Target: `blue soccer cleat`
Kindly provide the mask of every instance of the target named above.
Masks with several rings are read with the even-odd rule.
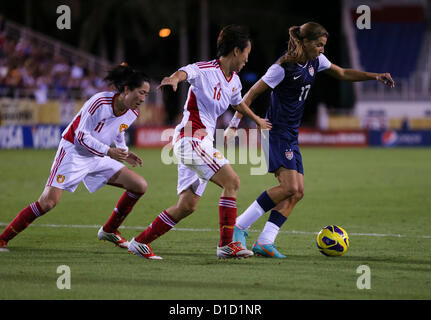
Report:
[[[278,258],[283,259],[281,258],[286,258],[286,256],[282,254],[277,250],[275,245],[273,244],[261,244],[257,241],[253,244],[252,251],[253,251],[255,255],[260,256],[271,258]]]
[[[240,242],[245,249],[247,249],[246,242],[246,237],[248,237],[248,232],[239,228],[235,225],[234,228],[233,238],[233,242]]]

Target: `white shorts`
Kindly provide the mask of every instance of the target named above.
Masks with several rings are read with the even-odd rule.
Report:
[[[225,164],[229,163],[222,153],[213,147],[212,141],[205,139],[201,141],[200,139],[189,137],[183,137],[174,144],[174,153],[179,161],[178,166],[178,178],[177,191],[178,195],[190,187],[197,196],[202,196],[208,182],[214,174],[220,170]]]
[[[60,143],[52,166],[50,175],[45,186],[51,186],[69,191],[74,192],[82,180],[85,186],[91,194],[107,183],[112,176],[124,167],[123,164],[107,156],[103,157],[91,156],[80,154],[72,143],[62,139]]]

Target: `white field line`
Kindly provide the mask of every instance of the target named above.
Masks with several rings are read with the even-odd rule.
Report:
[[[431,239],[431,235],[419,235],[413,236],[409,235],[395,234],[363,233],[349,233],[350,236],[380,237],[412,238]],[[72,225],[50,224],[33,224],[29,226],[32,227],[55,228],[66,228],[89,229],[99,229],[101,225]],[[175,228],[171,229],[175,231],[186,232],[219,232],[219,229],[201,228],[196,229],[194,228]],[[280,233],[291,234],[316,235],[319,232],[299,231],[295,230],[285,231],[281,230]],[[144,230],[147,227],[137,226],[121,226],[120,229]],[[261,232],[261,230],[249,229],[248,232]],[[0,222],[0,226],[7,226],[9,223]]]

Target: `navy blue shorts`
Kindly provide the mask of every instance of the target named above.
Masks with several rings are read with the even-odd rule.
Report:
[[[266,157],[268,165],[268,172],[274,173],[281,167],[288,169],[296,170],[299,174],[304,174],[302,161],[302,157],[300,152],[297,140],[292,141],[284,138],[278,135],[270,134],[269,135],[269,151]]]

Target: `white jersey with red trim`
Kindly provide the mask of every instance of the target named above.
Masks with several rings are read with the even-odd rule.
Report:
[[[88,154],[88,156],[97,156],[102,157],[106,155],[111,145],[128,150],[125,141],[124,132],[138,117],[138,110],[127,109],[123,114],[116,116],[113,108],[115,99],[118,94],[114,92],[100,92],[91,97],[83,106],[62,134],[63,139],[73,143],[79,153]]]
[[[206,62],[199,62],[185,66],[179,69],[187,73],[187,80],[191,85],[189,89],[187,98],[184,107],[184,115],[180,124],[175,128],[174,141],[183,136],[192,136],[202,138],[205,136],[213,142],[217,118],[221,115],[228,109],[229,105],[236,106],[240,104],[242,100],[241,92],[242,88],[239,76],[235,72],[227,79],[221,68],[218,59]]]

